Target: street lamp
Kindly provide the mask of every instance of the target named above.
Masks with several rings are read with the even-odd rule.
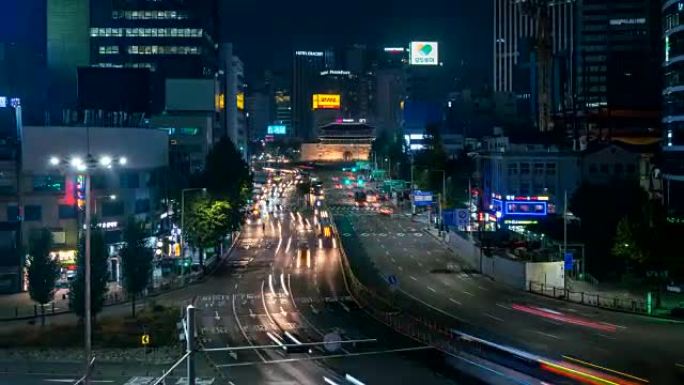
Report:
[[[181,231],[180,235],[181,239],[180,238],[181,253],[183,260],[185,257],[185,247],[184,243],[185,239],[185,234],[186,230],[184,226],[185,193],[193,191],[199,191],[206,192],[206,188],[187,188],[181,190]],[[185,275],[184,274],[184,263],[181,264],[181,276]]]
[[[122,157],[115,160],[107,154],[96,159],[93,155],[89,154],[84,158],[77,156],[62,158],[52,155],[49,159],[49,164],[54,167],[61,167],[64,171],[72,169],[79,173],[85,174],[85,278],[84,312],[85,334],[85,373],[82,381],[86,385],[90,384],[90,372],[92,361],[92,327],[91,304],[91,204],[91,173],[98,168],[111,168],[113,163],[117,161],[119,165],[125,165],[127,162],[126,158]]]

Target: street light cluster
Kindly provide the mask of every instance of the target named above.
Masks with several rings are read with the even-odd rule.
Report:
[[[127,157],[120,157],[115,159],[107,155],[101,156],[98,160],[91,155],[89,155],[84,159],[78,156],[62,159],[56,156],[50,157],[49,162],[52,166],[68,165],[77,171],[81,172],[98,167],[107,168],[112,168],[113,164],[116,163],[121,166],[125,166],[127,163]]]
[[[73,156],[64,158],[60,158],[52,155],[49,159],[50,166],[59,167],[63,169],[71,168],[80,173],[85,174],[85,243],[84,247],[85,257],[85,284],[84,297],[85,355],[86,360],[84,372],[83,383],[86,385],[90,384],[90,374],[92,362],[92,328],[91,305],[91,252],[90,248],[91,226],[91,172],[98,168],[111,169],[114,164],[124,167],[127,163],[127,158],[123,157],[114,158],[108,155],[104,155],[97,158],[89,154],[84,158],[77,156]],[[112,195],[109,199],[116,199],[116,195]]]

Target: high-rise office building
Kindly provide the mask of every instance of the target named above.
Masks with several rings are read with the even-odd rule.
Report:
[[[52,115],[50,120],[63,120],[61,116],[66,111],[76,108],[77,96],[76,86],[77,82],[77,67],[82,66],[87,66],[90,62],[89,36],[88,32],[90,16],[90,0],[49,0],[47,4],[47,59],[49,83],[48,87],[49,109]]]
[[[662,0],[579,0],[577,53],[577,106],[586,118],[586,129],[601,136],[618,136],[643,132],[656,132],[659,127],[659,110],[661,102],[662,41],[661,12]]]
[[[536,21],[523,10],[524,1],[516,0],[494,0],[493,26],[494,30],[493,54],[494,58],[493,86],[495,92],[514,92],[516,66],[521,58],[522,40],[534,41],[539,35]],[[551,26],[551,33],[552,51],[554,55],[570,52],[567,56],[571,58],[574,45],[575,21],[575,0],[556,0],[549,2],[547,13],[549,17]]]
[[[546,113],[540,113],[540,108],[547,108],[549,114],[561,112],[572,104],[573,84],[573,66],[576,0],[548,0],[541,10],[536,10],[530,0],[494,0],[494,35],[493,50],[494,60],[493,87],[495,92],[513,94],[516,100],[518,115],[526,120],[525,126],[532,125],[543,131],[550,128]],[[549,55],[539,50],[542,44],[549,44]],[[540,60],[550,60],[541,64]],[[546,67],[546,75],[541,69]],[[547,35],[547,41],[542,37]]]
[[[90,38],[90,65],[105,67],[120,67],[149,68],[153,75],[153,110],[162,111],[164,104],[163,100],[165,79],[172,78],[207,78],[214,77],[217,71],[215,41],[217,33],[215,20],[216,10],[216,0],[201,0],[190,2],[167,0],[115,0],[104,2],[92,2],[90,9],[90,27],[86,32],[85,39]]]
[[[222,129],[215,133],[215,141],[224,136],[228,136],[236,147],[243,155],[246,160],[248,147],[247,145],[248,137],[245,104],[245,90],[246,86],[244,74],[244,63],[234,54],[232,43],[225,43],[220,45],[219,54],[220,83],[221,96],[225,101],[221,107],[221,123]]]
[[[663,175],[664,181],[663,192],[669,220],[674,223],[684,224],[684,28],[684,8],[680,1],[670,0],[663,3],[663,43],[665,57],[664,66],[663,115],[662,119],[663,129]]]
[[[293,90],[292,94],[293,108],[293,126],[294,136],[306,140],[310,140],[314,138],[314,131],[312,113],[312,98],[317,86],[321,71],[332,67],[334,63],[334,56],[332,51],[320,51],[298,50],[294,52],[293,79]]]

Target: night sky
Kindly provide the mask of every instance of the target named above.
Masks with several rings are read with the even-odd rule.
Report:
[[[412,40],[436,40],[440,42],[441,59],[445,64],[445,72],[461,79],[468,79],[464,85],[475,86],[491,81],[492,2],[488,0],[400,0],[384,1],[370,0],[326,1],[296,0],[292,1],[272,0],[253,1],[226,2],[224,32],[223,38],[236,44],[236,52],[245,61],[248,78],[253,78],[266,68],[287,69],[291,64],[293,48],[310,48],[341,47],[355,43],[389,46],[405,45]]]
[[[265,69],[287,70],[291,66],[292,50],[296,48],[319,49],[329,47],[341,48],[354,43],[389,46],[403,45],[412,40],[436,40],[440,42],[441,59],[445,64],[445,73],[462,80],[464,86],[476,86],[491,82],[492,1],[488,0],[394,0],[388,1],[366,0],[259,0],[255,1],[237,0],[224,0],[222,4],[223,39],[234,42],[236,53],[244,60],[248,80],[258,79]],[[37,45],[45,45],[44,13],[39,10],[46,0],[4,0],[0,20],[0,41],[28,40]]]

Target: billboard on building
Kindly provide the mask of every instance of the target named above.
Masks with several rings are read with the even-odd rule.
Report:
[[[313,110],[322,109],[340,109],[341,105],[341,95],[337,94],[313,94]]]
[[[432,65],[434,66],[439,65],[439,49],[438,42],[414,41],[416,42],[411,42],[410,49],[410,65]]]
[[[267,128],[267,134],[272,135],[284,135],[287,133],[287,129],[286,125],[269,125]]]

